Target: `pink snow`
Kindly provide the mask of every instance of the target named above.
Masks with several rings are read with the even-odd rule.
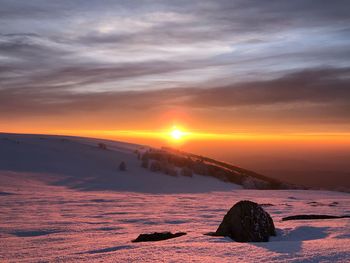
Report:
[[[100,151],[95,152],[95,140],[79,139],[76,146],[79,153],[95,160],[92,166],[102,170],[101,177],[108,183],[127,183],[127,187],[117,186],[104,190],[94,186],[88,191],[80,188],[78,182],[68,183],[62,180],[66,175],[35,170],[26,160],[9,163],[10,159],[25,153],[28,149],[33,148],[32,163],[37,165],[40,160],[36,160],[40,152],[44,155],[59,151],[58,165],[64,165],[67,160],[60,152],[65,146],[48,141],[45,147],[35,138],[18,135],[19,144],[0,141],[0,262],[47,262],[217,262],[350,262],[350,219],[281,221],[282,217],[298,214],[326,214],[337,215],[350,214],[350,194],[326,191],[286,190],[244,190],[234,185],[227,185],[219,181],[207,181],[207,177],[199,176],[192,178],[172,177],[148,172],[138,166],[137,158],[131,152],[140,146],[116,143],[112,154],[118,168],[118,156],[128,162],[128,171],[123,174],[115,169],[118,180],[110,180],[110,173],[114,168],[105,167],[106,163],[100,159]],[[202,234],[215,230],[230,207],[238,201],[243,199],[251,200],[261,204],[273,204],[263,208],[270,213],[275,223],[278,235],[266,243],[238,243],[223,237],[211,237]],[[164,241],[145,243],[131,243],[141,233],[148,233],[155,231],[185,231],[188,235]],[[91,175],[78,174],[77,178],[86,186]],[[74,152],[65,153],[83,166],[85,161],[76,157]],[[17,170],[5,171],[4,159],[8,167],[20,164]],[[75,167],[60,172],[66,171],[70,176]],[[132,180],[141,180],[136,186]],[[141,189],[144,183],[147,190]],[[74,166],[73,162],[65,164]]]

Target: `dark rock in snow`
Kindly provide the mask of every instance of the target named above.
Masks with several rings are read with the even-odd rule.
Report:
[[[276,235],[273,221],[270,215],[260,206],[256,203],[249,201],[240,201],[233,206],[224,217],[224,219],[215,233],[215,236],[227,236],[238,242],[265,242],[269,241],[269,237]]]
[[[0,191],[0,196],[3,196],[14,195],[14,193],[6,192]]]
[[[183,232],[179,232],[174,234],[170,232],[153,232],[155,233],[147,234],[141,234],[134,240],[131,241],[134,242],[143,242],[158,241],[170,239],[185,235],[187,234]]]
[[[336,206],[340,203],[336,202],[333,202],[328,205],[329,206]]]
[[[308,215],[298,215],[290,216],[282,218],[282,221],[295,220],[312,220],[329,219],[335,219],[346,218],[350,218],[350,215],[337,216],[329,215],[318,215],[310,214]]]

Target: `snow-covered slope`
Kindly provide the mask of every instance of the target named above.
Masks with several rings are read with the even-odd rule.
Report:
[[[58,185],[63,185],[75,188],[89,190],[110,190],[159,193],[201,192],[236,189],[241,187],[237,185],[223,182],[211,177],[195,175],[191,177],[178,176],[174,177],[152,172],[141,167],[141,162],[137,158],[134,151],[144,146],[119,142],[77,137],[51,136],[44,135],[0,134],[0,171],[6,171],[30,173],[32,178]],[[119,171],[119,165],[123,160],[127,166],[127,171]],[[99,142],[108,146],[105,151],[98,147]]]
[[[73,137],[0,134],[0,262],[350,262],[350,219],[282,221],[283,217],[299,214],[322,214],[339,215],[350,214],[350,194],[334,192],[303,190],[245,190],[236,185],[205,176],[186,177],[182,176],[173,177],[159,173],[154,173],[140,167],[140,162],[133,151],[143,146],[124,143]],[[254,201],[263,205],[273,218],[278,234],[266,243],[238,243],[224,237],[213,237],[202,234],[215,230],[230,207],[242,199]],[[165,241],[146,243],[131,243],[141,233],[149,233],[155,231],[185,231],[188,235]],[[128,168],[126,172],[119,171],[118,167],[121,161],[126,161]],[[108,145],[107,150],[98,148],[97,144],[102,142]]]
[[[4,173],[0,178],[0,262],[178,262],[319,262],[350,262],[350,219],[320,220],[281,221],[282,217],[298,214],[317,213],[341,215],[350,212],[350,195],[345,193],[303,190],[236,190],[207,193],[167,194],[152,194],[108,191],[81,191],[60,186],[52,186],[33,180],[26,174],[19,174],[16,178],[13,173]],[[271,215],[277,228],[277,236],[267,243],[241,243],[233,242],[228,238],[202,235],[210,231],[215,231],[228,209],[236,202],[243,199],[272,205],[264,207]],[[155,231],[185,231],[188,235],[165,241],[146,243],[132,243],[131,240],[136,238],[140,233],[149,233]],[[11,179],[22,177],[21,181]]]

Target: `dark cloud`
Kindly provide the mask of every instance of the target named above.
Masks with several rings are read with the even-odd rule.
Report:
[[[345,102],[350,102],[350,68],[344,68],[342,69],[331,69],[307,70],[290,74],[277,79],[265,81],[244,83],[223,87],[198,90],[197,93],[191,96],[189,103],[194,106],[205,107],[230,107],[246,105],[269,105],[279,103],[324,103],[340,101]]]
[[[24,33],[22,34],[0,34],[0,55],[2,55],[22,61],[17,65],[22,67],[24,62],[32,70],[33,70],[32,66],[38,66],[52,63],[56,59],[56,63],[62,60],[58,58],[62,56],[72,54],[67,50],[63,50],[55,43],[51,40],[37,34]],[[16,61],[11,63],[16,64]]]
[[[337,69],[331,68],[295,72],[276,79],[258,82],[240,83],[222,87],[198,88],[193,87],[159,90],[145,91],[102,92],[98,93],[72,93],[62,88],[51,92],[44,88],[34,88],[10,89],[0,90],[0,115],[14,115],[18,114],[30,116],[34,115],[69,114],[85,111],[87,114],[106,111],[113,113],[126,110],[134,110],[143,112],[152,109],[161,111],[166,108],[177,107],[186,108],[190,110],[232,110],[237,114],[246,113],[245,117],[253,120],[262,116],[266,119],[277,118],[299,118],[299,120],[311,119],[319,121],[349,123],[350,99],[350,68]]]

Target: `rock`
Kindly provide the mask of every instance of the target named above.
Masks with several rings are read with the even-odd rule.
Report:
[[[5,196],[12,195],[16,195],[13,193],[0,191],[0,196]]]
[[[350,218],[350,215],[337,216],[329,215],[319,215],[309,214],[307,215],[298,215],[290,216],[282,218],[282,221],[295,220],[312,220],[329,219],[337,219],[346,218]]]
[[[260,206],[256,203],[249,201],[240,201],[233,206],[224,217],[222,222],[219,227],[215,233],[216,236],[227,236],[238,242],[265,242],[269,241],[269,237],[276,235],[274,224],[272,219],[270,215]]]
[[[336,206],[340,203],[336,202],[333,202],[328,205],[330,206]]]
[[[185,235],[187,234],[183,232],[179,232],[174,234],[170,232],[153,232],[155,233],[147,234],[141,234],[134,240],[131,241],[134,242],[143,242],[158,241],[170,239]]]

